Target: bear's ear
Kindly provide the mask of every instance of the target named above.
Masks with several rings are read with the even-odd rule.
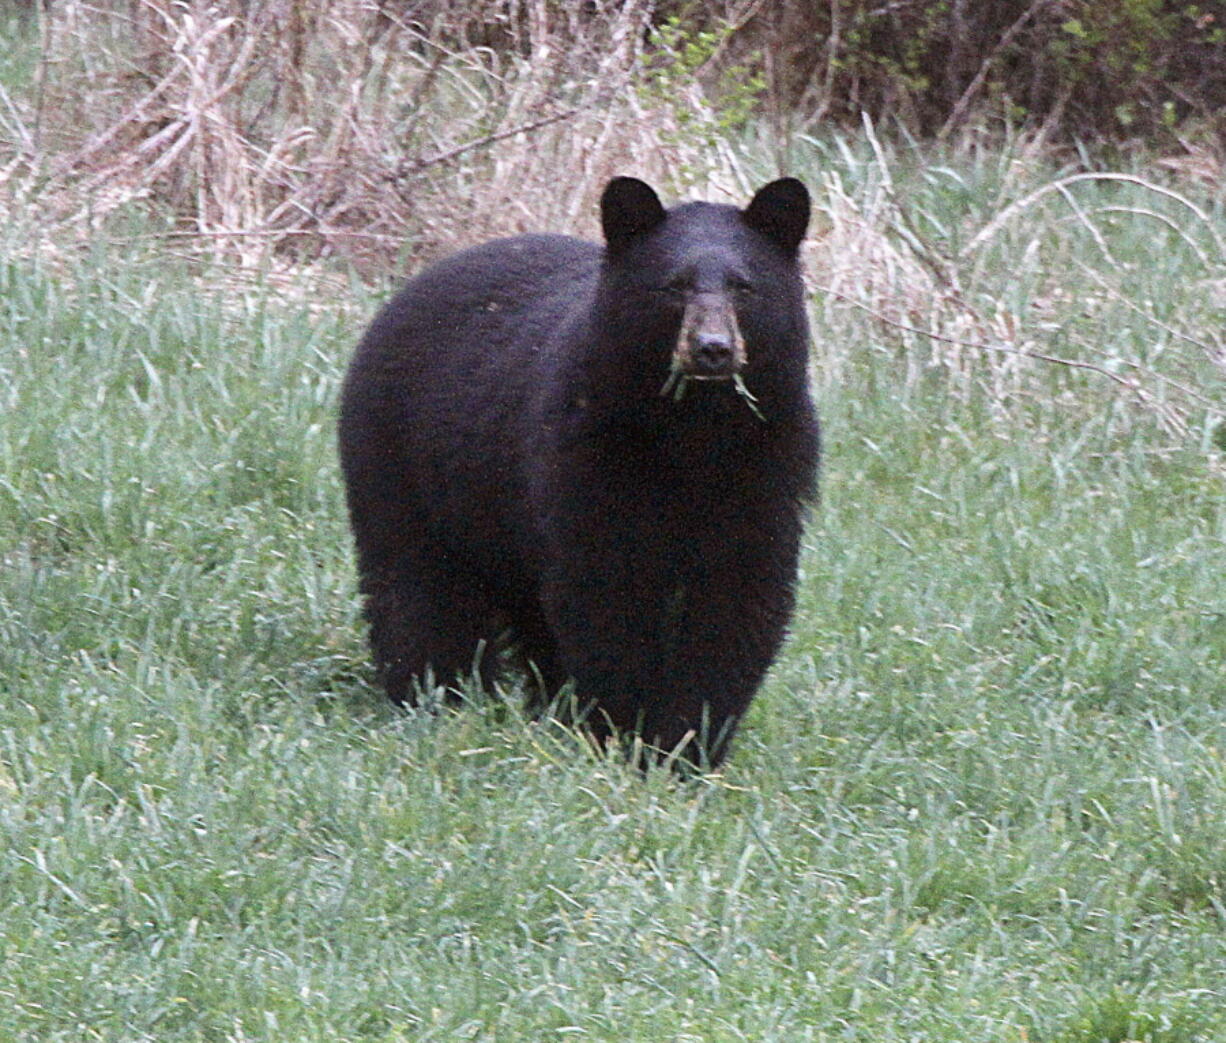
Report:
[[[790,253],[796,252],[805,234],[810,215],[810,200],[808,191],[802,182],[794,178],[786,177],[774,181],[761,188],[755,195],[744,212],[744,218],[751,227],[770,238]]]
[[[633,238],[650,230],[664,220],[666,212],[654,190],[644,182],[636,178],[623,176],[612,179],[606,187],[601,199],[601,221],[606,242],[613,251],[621,249]]]

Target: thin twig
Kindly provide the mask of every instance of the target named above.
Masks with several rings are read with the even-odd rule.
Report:
[[[1119,263],[1113,255],[1102,235],[1094,224],[1089,219],[1073,195],[1066,186],[1060,185],[1058,189],[1080,224],[1087,230],[1107,262],[1118,269]]]
[[[35,152],[34,138],[22,119],[19,111],[4,86],[0,83],[0,97],[11,118],[11,127],[16,135],[20,140],[20,149],[29,156]]]
[[[313,229],[289,228],[217,230],[202,231],[194,229],[173,230],[129,236],[108,236],[105,241],[114,245],[130,245],[146,242],[206,238],[210,239],[225,238],[258,238],[275,239],[298,236],[317,236],[319,232]],[[362,238],[385,242],[400,242],[402,237],[383,233],[343,230],[345,237]]]
[[[1155,318],[1118,290],[1107,283],[1100,274],[1080,261],[1075,261],[1078,267],[1113,298],[1138,314],[1147,321],[1176,338],[1183,340],[1200,348],[1215,362],[1226,362],[1226,348],[1221,343],[1211,344],[1193,337],[1181,330]]]
[[[65,169],[77,168],[126,128],[140,120],[148,106],[162,95],[177,78],[183,74],[185,67],[177,63],[162,80],[146,93],[126,112],[103,131],[66,158],[61,165]]]
[[[817,286],[818,289],[863,311],[879,321],[896,328],[940,342],[973,349],[1029,358],[1054,364],[1091,371],[1101,375],[1142,397],[1146,397],[1145,391],[1134,381],[1129,380],[1095,363],[1065,358],[1031,350],[952,337],[916,327],[890,318],[855,298],[827,286]]]
[[[1008,47],[1030,19],[1044,6],[1052,0],[1036,0],[1006,31],[981,64],[975,76],[955,104],[948,117],[937,133],[937,140],[944,140],[961,121],[971,102],[978,93],[997,57]]]
[[[1210,266],[1211,262],[1207,254],[1203,251],[1198,243],[1174,220],[1164,215],[1150,209],[1139,207],[1113,206],[1102,206],[1094,209],[1092,213],[1125,214],[1149,218],[1159,222],[1175,233],[1196,256],[1198,261],[1205,267]]]
[[[1226,249],[1208,214],[1181,194],[1163,186],[1152,183],[1134,175],[1109,172],[1084,172],[1066,176],[1044,185],[1007,206],[967,242],[960,252],[960,256],[967,256],[990,239],[1017,214],[1053,192],[1062,192],[1066,186],[1083,181],[1110,181],[1134,184],[1145,189],[1172,199],[1189,209],[1206,227],[1219,253],[1226,257]]]
[[[614,92],[615,88],[609,92],[604,92],[582,104],[503,130],[491,133],[480,138],[459,145],[430,157],[402,161],[389,176],[388,180],[400,180],[431,167],[452,162],[466,153],[483,148],[517,135],[529,133],[571,118],[591,108]]]

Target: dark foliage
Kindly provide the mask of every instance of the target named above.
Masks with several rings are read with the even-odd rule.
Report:
[[[1219,0],[1192,4],[1181,0],[994,0],[989,4],[966,0],[791,0],[761,6],[754,16],[733,30],[733,52],[740,61],[753,54],[765,72],[776,106],[804,117],[819,115],[855,123],[865,111],[878,120],[898,120],[920,134],[948,133],[985,109],[1014,123],[1027,121],[1068,137],[1167,137],[1192,123],[1222,134],[1226,99],[1226,5]],[[691,4],[670,5],[673,17],[710,28],[715,21]]]

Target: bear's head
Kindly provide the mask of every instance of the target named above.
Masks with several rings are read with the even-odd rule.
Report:
[[[809,221],[810,201],[806,187],[796,178],[780,178],[759,189],[746,208],[692,201],[667,210],[649,185],[633,177],[616,177],[607,185],[601,200],[601,217],[606,246],[601,289],[618,314],[611,321],[648,348],[665,343],[669,348],[663,391],[681,394],[687,381],[714,382],[740,381],[742,373],[781,348],[792,351],[799,340],[802,351],[806,340],[800,294],[798,251]]]

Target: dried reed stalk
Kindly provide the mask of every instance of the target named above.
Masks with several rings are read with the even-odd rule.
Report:
[[[251,264],[270,251],[297,257],[341,255],[377,271],[404,250],[423,257],[475,240],[532,227],[590,231],[596,198],[607,177],[630,170],[668,185],[680,169],[693,181],[735,182],[727,156],[689,154],[675,112],[705,106],[698,83],[681,83],[671,106],[645,102],[637,81],[653,0],[557,6],[544,0],[394,3],[389,0],[132,0],[117,14],[77,0],[56,4],[45,47],[47,147],[53,183],[48,194],[60,221],[86,223],[135,198],[154,198],[218,253]]]

